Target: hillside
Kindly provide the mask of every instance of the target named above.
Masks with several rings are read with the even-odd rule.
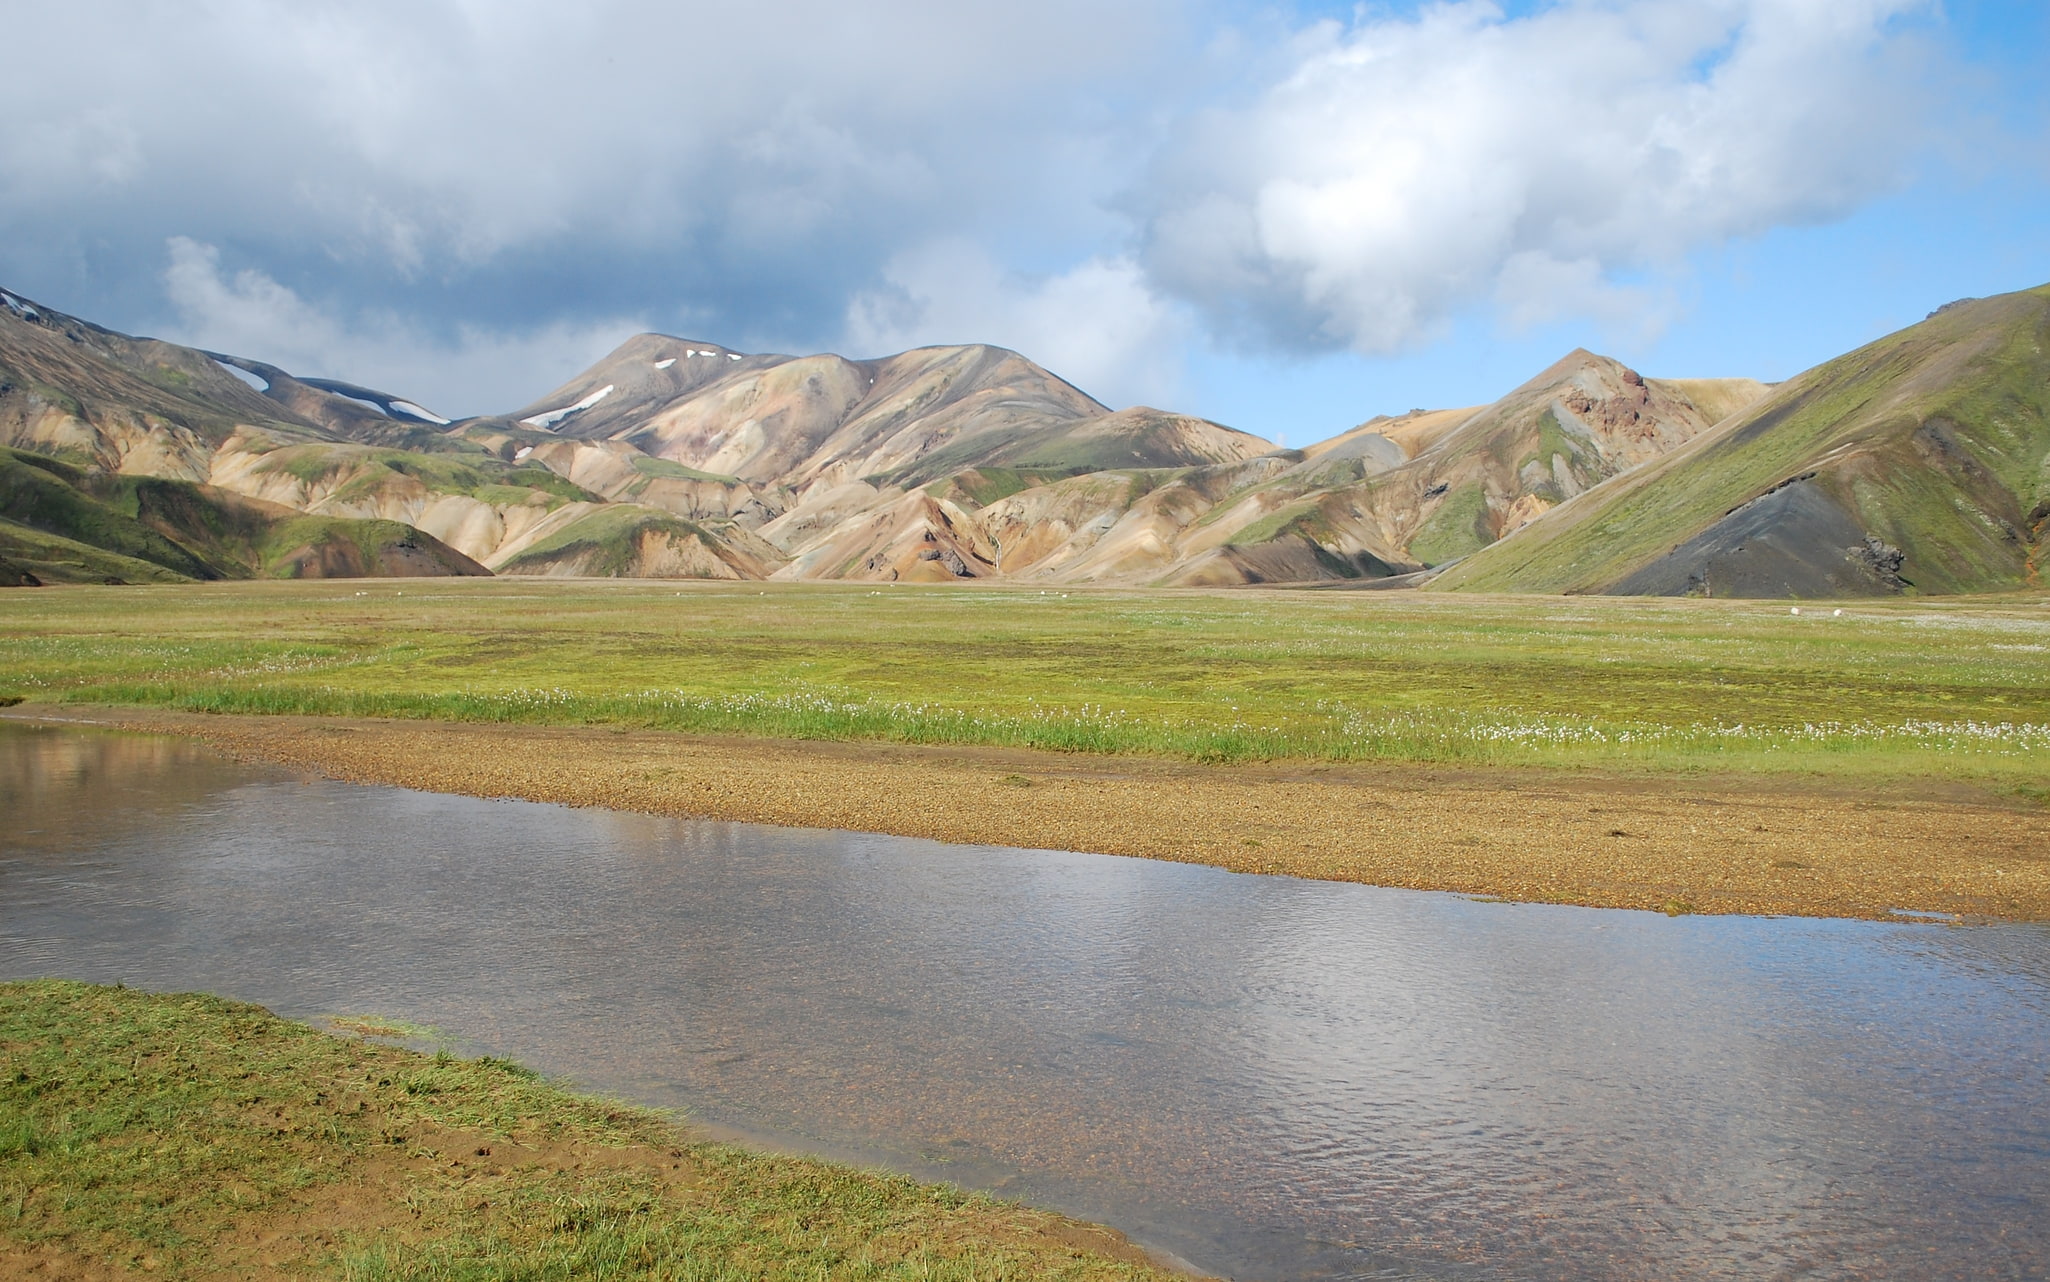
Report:
[[[31,452],[0,448],[0,583],[11,586],[65,582],[152,582],[262,577],[309,578],[486,574],[484,567],[416,529],[398,522],[317,516],[184,480],[119,475],[78,467]]]
[[[700,565],[697,554],[664,554],[632,520],[592,525],[584,519],[616,498],[632,501],[643,526],[684,506],[693,550],[706,538],[739,543],[711,560],[757,578],[782,564],[774,550],[736,530],[722,503],[694,503],[665,475],[601,496],[540,462],[514,456],[528,447],[501,433],[480,439],[412,401],[351,383],[300,378],[262,362],[118,334],[6,292],[0,305],[0,446],[17,448],[0,498],[10,582],[278,576],[481,573],[516,562],[511,572],[560,572],[561,560],[534,546],[607,545],[591,563],[636,568]],[[141,502],[157,504],[149,537],[130,528]],[[70,465],[25,473],[19,467],[40,457]],[[558,444],[549,433],[525,433],[546,444]],[[671,466],[643,457],[653,471]]]
[[[2050,287],[1949,306],[1918,324],[1802,374],[1684,447],[1562,508],[1550,518],[1448,570],[1433,587],[1466,590],[1811,597],[1997,591],[2035,584],[2050,514]]]
[[[1293,467],[1219,500],[1178,543],[1186,556],[1167,581],[1200,584],[1386,576],[1420,570],[1471,554],[1574,497],[1705,432],[1722,403],[1745,399],[1758,384],[1714,381],[1680,384],[1646,379],[1612,359],[1577,350],[1492,405],[1465,411],[1415,411],[1398,419],[1378,419],[1304,452]]]

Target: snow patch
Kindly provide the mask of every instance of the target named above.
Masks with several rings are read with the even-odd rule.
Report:
[[[12,295],[4,291],[0,291],[0,301],[24,319],[32,319],[40,315],[37,309]]]
[[[374,401],[322,388],[330,396],[370,410],[381,416],[388,416],[384,406]]]
[[[404,415],[437,425],[448,426],[452,421],[427,410],[414,403],[403,400],[393,400],[390,404],[390,409]]]
[[[614,385],[609,384],[573,405],[520,420],[523,424],[551,431],[555,424],[572,415],[592,407],[601,401],[614,390]]]
[[[269,392],[271,385],[268,380],[257,374],[220,360],[215,360],[215,364],[225,371],[259,392]]]
[[[739,361],[744,358],[739,354],[729,354],[729,360],[734,361]]]
[[[513,457],[513,461],[517,462],[525,459],[534,452],[533,446],[526,446],[517,450]]]
[[[666,370],[675,364],[677,358],[671,357],[654,363],[654,368],[658,370]]]

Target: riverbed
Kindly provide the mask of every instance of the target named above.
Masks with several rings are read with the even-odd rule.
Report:
[[[190,740],[0,723],[0,979],[49,975],[228,994],[304,1019],[370,1014],[415,1025],[463,1052],[505,1054],[595,1089],[681,1110],[723,1134],[959,1182],[1107,1223],[1205,1270],[1246,1278],[2034,1277],[2050,1271],[2050,927],[1688,916],[1506,903],[1126,858],[629,814],[355,785],[222,759]]]

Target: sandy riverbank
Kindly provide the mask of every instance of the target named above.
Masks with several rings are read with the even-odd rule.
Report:
[[[57,718],[194,736],[237,758],[281,763],[351,781],[672,815],[888,833],[949,841],[1077,850],[1203,863],[1231,869],[1537,901],[1673,911],[1887,917],[1893,909],[2050,921],[2050,812],[1952,784],[1879,791],[1823,782],[1610,777],[1579,773],[1280,763],[1224,766],[994,749],[689,737],[664,732],[285,717],[222,717],[139,709],[23,706],[0,716]]]

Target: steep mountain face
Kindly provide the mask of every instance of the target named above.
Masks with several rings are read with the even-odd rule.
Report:
[[[1803,374],[1687,445],[1563,507],[1548,519],[1449,570],[1433,585],[1450,589],[1779,596],[1995,591],[2036,582],[2050,516],[2050,287],[1947,307],[1928,320]]]
[[[1415,460],[1368,488],[1369,504],[1381,528],[1399,542],[1405,557],[1427,567],[1468,555],[1532,521],[1559,504],[1692,439],[1714,423],[1714,409],[1702,409],[1678,385],[1645,378],[1611,359],[1578,350],[1443,436]]]
[[[863,478],[914,484],[976,462],[978,455],[1012,446],[1020,436],[1109,413],[1102,405],[1015,353],[984,346],[928,348],[877,361],[856,362],[832,355],[801,357],[746,355],[707,343],[642,334],[534,405],[509,416],[524,426],[586,440],[615,439],[693,470],[797,490]],[[956,461],[921,470],[919,461],[943,449]]]
[[[1272,451],[1269,442],[1204,420],[1143,407],[1115,413],[1013,351],[983,346],[925,348],[878,360],[749,355],[704,342],[643,334],[538,402],[501,420],[464,429],[473,440],[488,434],[608,498],[659,506],[691,521],[730,521],[761,535],[773,560],[749,550],[779,578],[913,580],[986,577],[997,573],[997,542],[977,516],[984,504],[1013,491],[1111,468],[1162,469],[1241,463]]]

